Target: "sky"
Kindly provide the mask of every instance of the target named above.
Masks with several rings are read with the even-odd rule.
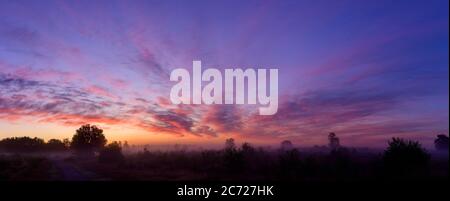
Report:
[[[261,1],[204,1],[200,0],[186,1],[108,1],[104,0],[50,1],[0,0],[0,138],[19,136],[34,136],[46,139],[57,138],[71,138],[77,128],[86,123],[100,126],[109,140],[120,140],[135,144],[195,144],[207,146],[219,146],[228,138],[233,137],[239,142],[247,141],[256,144],[277,144],[286,139],[299,146],[326,145],[328,132],[335,132],[345,146],[384,147],[390,138],[395,137],[417,140],[429,148],[437,134],[449,134],[449,4],[448,0],[414,1],[367,0],[363,1]],[[192,69],[192,60],[202,60],[202,68],[248,68],[279,69],[279,106],[276,115],[262,116],[250,105],[173,105],[170,101],[170,90],[174,83],[169,78],[171,71],[177,68]]]

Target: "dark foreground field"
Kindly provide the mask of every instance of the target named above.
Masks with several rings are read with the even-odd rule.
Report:
[[[0,180],[7,181],[101,181],[123,181],[133,180],[156,181],[302,181],[309,182],[352,181],[419,180],[448,180],[449,163],[448,152],[444,152],[428,154],[424,160],[417,157],[411,158],[407,155],[388,157],[385,152],[371,152],[362,150],[343,148],[332,150],[300,150],[296,149],[282,150],[269,150],[243,146],[242,148],[218,150],[195,150],[149,151],[145,150],[116,156],[113,155],[102,159],[98,155],[81,157],[69,151],[54,153],[49,152],[29,154],[5,153],[0,155]]]

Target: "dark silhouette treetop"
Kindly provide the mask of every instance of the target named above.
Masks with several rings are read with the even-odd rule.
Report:
[[[340,141],[336,134],[334,132],[330,132],[332,133],[329,133],[328,137],[329,143],[329,147],[332,149],[336,149],[340,147]]]
[[[232,151],[230,150],[235,150],[236,148],[235,142],[233,138],[228,138],[230,139],[226,139],[225,144],[225,150],[228,150]]]
[[[123,145],[123,149],[124,148],[126,149],[130,147],[127,141],[124,141]]]
[[[99,159],[98,157],[99,162],[106,163],[120,163],[124,161],[125,159],[124,155],[122,153],[122,147],[120,143],[115,141],[114,141],[103,148],[99,153]]]
[[[45,141],[42,139],[38,138],[34,138],[23,136],[25,137],[17,137],[7,138],[0,140],[0,150],[11,152],[28,152],[43,151],[45,147]]]
[[[293,149],[293,145],[291,141],[287,140],[283,140],[285,141],[282,141],[280,147],[282,151],[288,151]]]
[[[399,138],[394,138],[389,142],[389,146],[384,154],[383,159],[385,166],[389,172],[397,176],[401,176],[410,175],[419,176],[426,172],[430,157],[426,151],[419,142],[415,141],[406,140]]]
[[[243,143],[241,148],[243,153],[248,154],[253,154],[255,152],[255,148],[249,143],[245,142],[246,143]]]
[[[434,141],[435,145],[435,148],[440,151],[448,151],[449,149],[449,137],[443,134],[439,134],[441,135],[437,135],[437,139]]]
[[[62,141],[58,139],[51,139],[47,142],[46,146],[49,151],[62,151],[67,149],[66,144]]]
[[[91,125],[87,124],[82,126],[76,131],[76,133],[73,137],[71,143],[71,148],[72,148],[77,151],[84,151],[88,152],[97,151],[104,147],[107,141],[103,133],[103,130],[94,125]]]

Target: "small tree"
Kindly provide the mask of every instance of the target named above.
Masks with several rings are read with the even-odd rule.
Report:
[[[47,145],[45,145],[48,151],[62,151],[66,150],[67,147],[66,146],[63,141],[56,139],[51,139],[45,144]]]
[[[123,146],[124,149],[128,149],[130,147],[127,141],[124,141]]]
[[[109,144],[100,151],[99,156],[99,162],[106,163],[121,163],[124,161],[124,157],[122,153],[122,148],[120,144],[117,142],[115,141],[110,144]]]
[[[387,173],[391,176],[397,177],[410,176],[423,176],[427,170],[430,157],[426,151],[418,142],[414,141],[407,141],[403,139],[399,138],[394,138],[389,142],[389,146],[384,153],[383,159],[384,163]]]
[[[434,141],[435,147],[437,150],[442,151],[447,151],[448,153],[449,147],[449,137],[443,134],[439,134],[441,135],[438,135],[436,140]]]
[[[66,139],[62,139],[64,140],[62,141],[64,144],[66,148],[70,148],[70,144],[71,144],[70,140],[68,138],[64,138]]]
[[[339,148],[340,146],[340,141],[336,134],[333,132],[331,132],[328,136],[329,144],[329,148],[334,149],[332,150]]]
[[[241,148],[243,153],[246,154],[253,154],[255,152],[255,148],[249,143],[245,142],[246,143],[243,143]]]
[[[88,124],[84,125],[77,130],[75,135],[73,137],[71,143],[71,148],[78,152],[79,153],[81,153],[85,155],[91,155],[95,152],[99,151],[102,147],[103,148],[107,141],[104,135],[103,134],[103,130],[93,125],[92,126]]]
[[[239,152],[236,148],[235,142],[233,138],[228,138],[230,139],[226,139],[225,143],[224,156],[223,163],[224,161],[224,166],[229,173],[237,173],[241,171],[243,166],[243,157],[242,152]]]
[[[282,151],[288,151],[293,149],[293,145],[291,141],[287,140],[283,140],[285,141],[282,141],[280,147]]]
[[[235,142],[233,138],[228,138],[230,139],[226,139],[225,144],[225,150],[228,151],[234,151],[236,148]]]

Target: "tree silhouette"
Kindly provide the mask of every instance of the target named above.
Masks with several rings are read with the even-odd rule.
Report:
[[[449,149],[449,137],[443,134],[439,134],[441,135],[437,135],[437,139],[434,141],[435,147],[437,150],[442,151],[448,151]]]
[[[123,146],[124,149],[128,149],[130,147],[127,141],[124,141]]]
[[[67,138],[65,138],[65,140],[64,138],[62,142],[64,143],[65,147],[69,148],[71,143],[71,141]]]
[[[233,138],[228,138],[227,140],[226,138],[225,145],[225,150],[235,150],[236,148],[235,142]]]
[[[39,138],[21,137],[14,137],[10,138],[6,138],[1,140],[0,143],[0,150],[6,151],[9,152],[29,152],[44,151],[45,146],[45,142],[44,140]]]
[[[330,132],[332,133],[329,133],[328,137],[329,143],[329,148],[333,149],[333,150],[338,148],[340,147],[340,143],[339,139],[335,133],[334,132]]]
[[[99,149],[103,148],[107,141],[104,135],[103,134],[103,130],[93,125],[86,124],[86,125],[81,126],[76,132],[76,133],[73,137],[71,143],[71,148],[78,152],[78,153],[82,153],[86,155],[91,155],[95,152],[101,150]]]
[[[288,151],[293,149],[293,145],[291,141],[287,140],[283,140],[285,141],[282,141],[280,147],[282,151]]]
[[[99,162],[106,163],[121,163],[123,162],[125,158],[122,153],[122,148],[120,144],[117,142],[115,141],[110,144],[109,144],[105,147],[99,152]]]
[[[407,177],[418,176],[424,176],[428,168],[428,164],[430,158],[426,150],[424,150],[419,142],[413,141],[406,141],[400,138],[394,138],[389,142],[389,146],[384,153],[383,160],[387,173],[392,177],[402,177],[409,176]]]
[[[62,151],[66,150],[67,147],[66,146],[63,141],[56,139],[51,139],[45,144],[47,145],[45,145],[48,151]]]
[[[255,148],[249,143],[246,142],[242,144],[242,149],[241,147],[243,154],[244,152],[244,156],[245,155],[249,154],[248,155],[254,154],[255,150]]]
[[[224,154],[224,158],[223,160],[225,169],[226,168],[227,173],[235,174],[241,171],[243,166],[243,161],[244,163],[242,152],[239,152],[236,148],[235,142],[233,138],[228,138],[230,139],[226,139],[225,143]]]

